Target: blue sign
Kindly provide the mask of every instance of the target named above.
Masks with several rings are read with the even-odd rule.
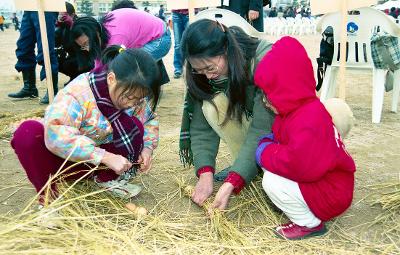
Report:
[[[357,32],[359,28],[358,25],[353,22],[349,22],[347,25],[347,31],[349,34],[353,34]]]

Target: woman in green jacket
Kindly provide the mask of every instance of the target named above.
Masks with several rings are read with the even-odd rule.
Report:
[[[258,137],[270,131],[274,116],[272,112],[265,108],[262,101],[262,92],[253,85],[253,73],[258,62],[271,47],[271,43],[248,36],[242,29],[235,27],[227,27],[215,21],[205,19],[194,22],[187,28],[181,42],[182,53],[186,63],[186,80],[188,91],[185,102],[180,139],[180,151],[181,159],[185,165],[194,165],[196,174],[199,178],[192,196],[192,200],[201,207],[206,199],[212,194],[216,159],[221,138],[227,144],[233,161],[231,167],[224,171],[227,174],[218,173],[219,177],[223,176],[224,182],[217,193],[213,204],[213,208],[225,209],[228,204],[230,195],[241,191],[245,185],[250,183],[258,173],[255,157],[255,152],[258,142]]]

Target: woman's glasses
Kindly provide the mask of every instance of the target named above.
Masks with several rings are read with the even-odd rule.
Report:
[[[219,66],[222,55],[220,55],[218,59],[217,64],[213,64],[203,69],[199,70],[193,69],[192,67],[192,73],[195,74],[199,75],[200,74],[206,75],[207,74],[218,74],[219,70]]]

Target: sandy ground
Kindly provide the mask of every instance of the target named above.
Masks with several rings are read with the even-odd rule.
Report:
[[[378,184],[399,179],[400,123],[400,113],[390,113],[391,93],[386,93],[385,97],[381,124],[371,124],[371,117],[372,73],[347,73],[347,101],[352,109],[357,120],[355,125],[345,143],[349,151],[357,163],[355,196],[352,207],[339,221],[342,226],[357,235],[367,236],[380,231],[378,225],[373,233],[363,223],[372,221],[382,210],[377,206],[372,206],[369,198],[372,190],[371,185]],[[170,84],[164,86],[163,94],[158,112],[161,117],[160,122],[160,131],[161,135],[160,148],[161,153],[156,152],[156,156],[153,169],[157,172],[157,164],[165,163],[174,168],[181,173],[186,171],[193,181],[192,170],[183,169],[178,163],[178,140],[181,116],[184,87],[184,79],[172,80]],[[20,211],[35,194],[9,143],[9,139],[2,139],[0,143],[0,214],[14,214]],[[16,61],[15,52],[15,43],[18,37],[18,33],[9,29],[4,32],[0,32],[0,40],[2,44],[0,48],[0,113],[9,112],[17,114],[25,111],[45,107],[38,104],[38,100],[11,100],[7,97],[8,93],[17,91],[22,87],[21,75],[13,68]],[[312,60],[318,55],[320,35],[299,38],[306,48]],[[173,55],[172,49],[165,60],[168,71],[172,77],[173,69],[172,65]],[[219,162],[221,166],[228,165],[227,156],[221,156]],[[45,93],[45,83],[38,83],[41,96]],[[65,76],[61,75],[59,87],[67,80]],[[168,190],[168,184],[163,187],[156,187],[162,195],[162,189]],[[153,176],[146,181],[150,186]],[[273,42],[277,38],[267,38]],[[163,176],[159,172],[156,176]]]

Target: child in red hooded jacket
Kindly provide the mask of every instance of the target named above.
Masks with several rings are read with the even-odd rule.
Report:
[[[353,196],[355,164],[345,147],[329,113],[316,95],[314,74],[312,64],[304,48],[296,39],[289,37],[284,37],[274,44],[272,48],[260,62],[254,76],[255,84],[262,89],[265,95],[264,102],[268,108],[275,112],[276,116],[272,129],[272,133],[261,138],[256,153],[257,164],[265,171],[262,184],[265,191],[274,204],[278,206],[291,221],[276,228],[277,234],[288,239],[300,239],[311,236],[321,235],[326,232],[325,222],[343,213],[351,204]]]

